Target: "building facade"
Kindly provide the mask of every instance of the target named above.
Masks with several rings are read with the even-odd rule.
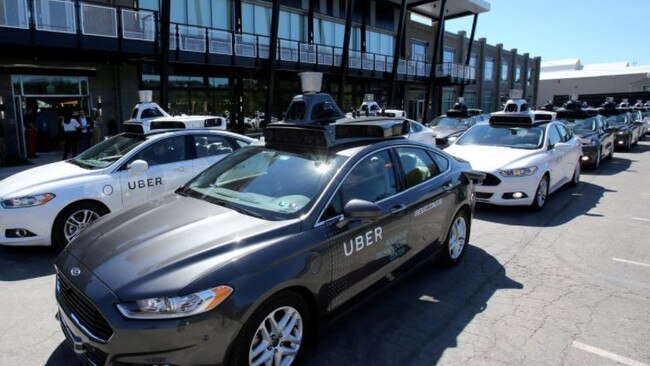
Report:
[[[323,90],[336,96],[345,112],[357,107],[369,93],[383,105],[406,109],[410,117],[425,121],[445,110],[463,93],[470,105],[489,111],[497,109],[503,96],[519,82],[527,88],[527,96],[534,100],[539,60],[488,45],[484,39],[474,41],[463,32],[452,34],[443,32],[445,20],[489,12],[489,4],[482,0],[271,0],[4,0],[0,9],[0,43],[4,51],[0,57],[0,109],[8,154],[26,156],[28,148],[27,130],[38,130],[39,149],[57,149],[60,121],[63,108],[83,109],[95,115],[105,135],[112,119],[120,126],[130,115],[140,89],[154,90],[154,99],[172,114],[203,114],[228,116],[234,129],[244,131],[246,118],[267,113],[280,118],[291,97],[300,92],[299,71],[318,71],[324,74]],[[410,21],[411,12],[432,19],[431,26]],[[473,56],[467,61],[466,54],[471,43]],[[508,76],[501,78],[503,69]]]

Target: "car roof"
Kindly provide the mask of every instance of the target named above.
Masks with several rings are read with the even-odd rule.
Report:
[[[122,133],[122,135],[127,135],[131,137],[140,137],[149,140],[156,140],[173,135],[194,134],[209,134],[220,135],[252,141],[257,141],[254,138],[227,131],[207,128],[187,128],[183,129],[166,129],[154,130],[144,134],[142,134],[127,132]]]

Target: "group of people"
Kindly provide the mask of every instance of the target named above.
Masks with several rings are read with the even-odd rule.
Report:
[[[74,158],[75,157],[79,146],[82,152],[90,147],[94,129],[94,122],[92,118],[86,115],[84,111],[80,110],[77,116],[73,115],[72,111],[66,110],[63,115],[63,120],[61,124],[63,133],[64,143],[63,161],[67,159],[70,152]],[[100,132],[98,128],[96,132]]]

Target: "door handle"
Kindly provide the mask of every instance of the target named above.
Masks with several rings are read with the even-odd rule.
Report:
[[[453,183],[449,183],[443,186],[443,190],[446,194],[447,193],[453,190],[455,186],[454,185]]]
[[[390,209],[390,214],[393,215],[399,215],[403,214],[406,208],[407,208],[406,204],[402,204],[395,206]]]

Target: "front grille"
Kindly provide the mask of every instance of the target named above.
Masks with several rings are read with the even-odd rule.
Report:
[[[57,275],[57,282],[59,291],[63,300],[74,317],[86,330],[99,340],[105,342],[113,335],[113,330],[105,319],[92,303],[88,300],[75,288],[61,276]]]
[[[108,354],[88,344],[84,344],[85,352],[77,355],[82,360],[84,364],[98,366],[104,366],[108,357]],[[74,341],[70,332],[67,326],[62,321],[62,325],[64,336],[70,345],[74,350]]]
[[[496,186],[500,184],[501,182],[501,180],[493,174],[487,173],[481,185],[486,186]]]
[[[436,138],[435,141],[436,141],[436,145],[438,146],[442,146],[447,145],[447,139],[442,139]]]
[[[488,199],[492,197],[493,195],[493,193],[476,192],[476,198],[479,199]]]

